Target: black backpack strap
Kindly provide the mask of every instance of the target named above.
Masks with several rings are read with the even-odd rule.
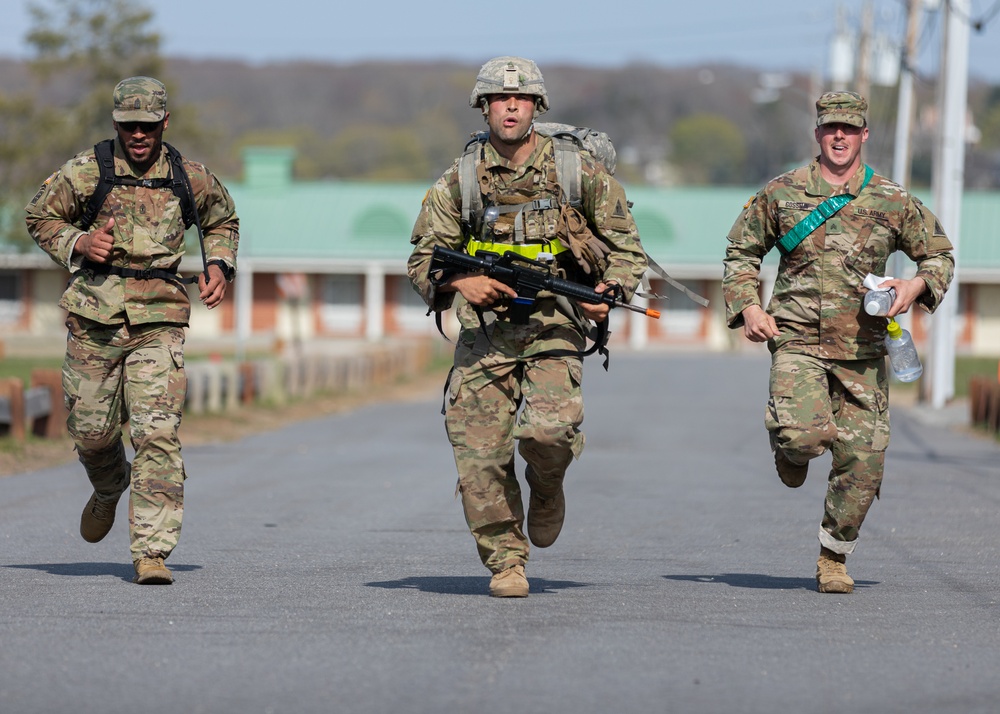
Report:
[[[183,164],[183,156],[169,143],[164,142],[168,160],[171,170],[172,190],[178,197],[180,201],[185,228],[189,228],[192,224],[196,226],[198,234],[199,244],[206,284],[209,280],[208,269],[208,261],[205,248],[204,235],[200,220],[191,183]]]
[[[115,177],[113,151],[113,139],[108,139],[94,145],[95,156],[100,172],[97,184],[77,225],[82,230],[87,231],[93,224],[105,201],[115,184]]]
[[[177,275],[176,270],[171,270],[154,268],[148,269],[137,269],[97,263],[85,259],[80,267],[99,275],[113,275],[121,277],[146,280],[155,279],[166,280],[181,284],[192,284],[197,282],[197,276],[191,276],[184,278]]]

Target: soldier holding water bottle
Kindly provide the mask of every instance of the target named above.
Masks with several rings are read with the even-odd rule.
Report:
[[[817,590],[824,593],[851,593],[855,584],[846,571],[846,556],[856,549],[860,527],[880,489],[889,434],[888,381],[885,362],[887,319],[908,311],[914,303],[931,313],[941,302],[954,274],[952,247],[935,216],[911,193],[873,171],[861,161],[861,148],[868,138],[866,99],[853,92],[827,92],[816,101],[818,157],[809,164],[776,177],[748,202],[729,233],[723,284],[729,327],[740,328],[751,342],[766,342],[771,352],[770,396],[764,416],[779,478],[791,488],[803,485],[810,460],[830,450],[832,462],[819,537],[821,548],[816,570]],[[866,274],[884,275],[889,256],[898,249],[918,265],[914,279],[884,279],[876,289],[895,293],[883,316],[869,313],[863,306]],[[782,254],[771,300],[766,310],[761,305],[758,276],[763,258],[774,247]]]

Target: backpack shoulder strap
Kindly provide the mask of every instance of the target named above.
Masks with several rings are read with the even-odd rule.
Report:
[[[183,164],[183,157],[171,144],[164,142],[167,158],[171,173],[170,184],[172,192],[179,198],[185,228],[189,228],[197,222],[199,222],[191,183]]]
[[[171,171],[171,189],[180,201],[185,228],[189,228],[193,224],[197,230],[204,274],[208,281],[208,259],[205,245],[204,234],[189,177],[183,165],[183,156],[171,145],[164,142]]]
[[[566,202],[575,207],[579,207],[582,203],[582,161],[580,153],[581,145],[572,133],[561,133],[551,137],[553,144],[556,166],[557,181],[563,192],[563,197]]]
[[[478,235],[478,227],[483,209],[482,196],[478,183],[476,167],[478,161],[482,160],[482,153],[485,140],[485,132],[479,132],[467,144],[463,153],[459,160],[458,173],[461,198],[461,223],[467,237],[472,237]]]
[[[86,231],[92,226],[106,199],[115,184],[115,177],[113,151],[113,139],[107,139],[94,145],[95,156],[100,172],[97,184],[78,223],[78,227]]]

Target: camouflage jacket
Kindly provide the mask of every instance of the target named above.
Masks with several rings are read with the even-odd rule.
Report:
[[[582,163],[581,189],[583,204],[582,211],[592,232],[608,244],[611,250],[607,267],[599,280],[617,282],[623,289],[626,298],[630,299],[647,267],[646,259],[622,186],[585,151],[581,151]],[[427,273],[434,245],[461,251],[467,242],[461,226],[461,195],[457,160],[431,188],[425,197],[411,237],[414,248],[408,262],[408,273],[415,288],[429,306],[438,311],[450,308],[455,293],[436,293]],[[484,144],[481,170],[490,178],[497,203],[529,202],[538,199],[559,197],[559,188],[555,180],[555,158],[551,139],[539,135],[536,149],[522,166],[513,166],[499,155],[489,142]],[[564,238],[565,224],[560,218],[559,208],[551,208],[525,219],[526,242],[542,242],[556,238]],[[467,328],[478,327],[478,319],[469,305],[463,305],[458,312],[459,321]],[[496,243],[512,243],[514,238],[506,225],[499,222],[489,241]],[[539,303],[550,298],[541,293]],[[541,312],[552,312],[539,306]]]
[[[83,256],[71,254],[78,238],[86,232],[77,227],[97,183],[100,171],[92,148],[77,155],[48,178],[26,208],[26,225],[33,239],[57,263],[70,271],[71,279],[58,305],[67,311],[106,324],[128,323],[137,324],[160,322],[188,324],[191,303],[184,287],[173,281],[156,278],[146,280],[96,273],[82,268]],[[90,230],[104,226],[110,217],[115,219],[113,248],[109,264],[136,269],[176,270],[184,253],[184,229],[179,198],[168,188],[113,187]],[[232,198],[218,179],[201,164],[184,159],[205,237],[207,259],[222,261],[235,271],[239,234],[239,223]],[[137,177],[115,141],[115,174],[144,178],[158,178],[170,176],[165,149],[144,177]]]
[[[889,255],[899,249],[917,264],[917,274],[928,287],[915,304],[932,313],[941,302],[954,273],[952,247],[935,216],[916,197],[877,173],[858,196],[865,175],[862,165],[842,190],[833,188],[822,178],[818,160],[784,174],[770,181],[747,205],[729,232],[723,286],[729,327],[743,326],[742,311],[750,305],[760,305],[758,275],[763,258],[775,245],[776,241],[828,197],[845,191],[857,197],[803,240],[790,254],[780,258],[777,277],[767,311],[775,320],[780,333],[769,346],[773,352],[782,348],[827,359],[869,359],[884,355],[885,318],[869,316],[863,309],[863,280],[868,273],[884,276]]]

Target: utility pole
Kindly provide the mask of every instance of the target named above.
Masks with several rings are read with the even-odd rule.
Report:
[[[949,0],[945,5],[946,19],[940,90],[940,131],[934,171],[934,210],[952,243],[957,264],[959,255],[961,202],[964,184],[964,172],[968,76],[970,1],[966,0]],[[931,393],[931,406],[939,410],[954,395],[956,322],[958,297],[960,288],[959,273],[957,269],[948,294],[932,318]]]
[[[861,25],[858,53],[858,74],[856,86],[856,91],[870,101],[871,55],[871,41],[873,29],[873,14],[871,0],[865,0],[862,10]]]
[[[912,130],[915,114],[914,87],[914,79],[916,60],[916,42],[919,26],[921,0],[908,0],[906,34],[900,57],[900,67],[892,175],[893,180],[905,189],[910,186],[912,158]],[[897,278],[903,278],[908,268],[901,253],[897,252],[892,255],[887,274]],[[911,328],[910,313],[897,316],[897,320],[906,330]]]
[[[899,79],[897,119],[896,124],[892,176],[894,181],[905,188],[910,184],[912,128],[915,114],[914,89],[914,68],[916,61],[916,40],[919,27],[921,0],[908,0],[906,36],[901,55],[901,69]]]

